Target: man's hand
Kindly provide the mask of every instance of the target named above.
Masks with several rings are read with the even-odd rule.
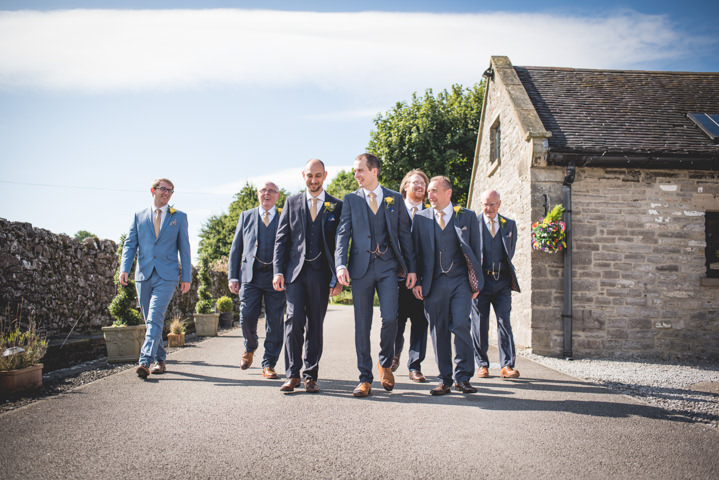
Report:
[[[182,294],[186,294],[190,289],[191,283],[189,282],[181,282],[181,292]]]
[[[478,297],[479,293],[480,292],[475,292],[474,294],[473,292],[472,299],[476,299]]]
[[[282,275],[275,275],[273,278],[273,288],[277,291],[281,291],[285,290],[284,276]]]
[[[343,287],[339,282],[331,289],[330,294],[330,296],[333,297],[341,293],[343,288]]]
[[[337,273],[337,275],[338,283],[344,286],[349,286],[350,284],[350,279],[347,268],[338,268]]]
[[[412,290],[416,283],[417,277],[415,273],[408,273],[406,281],[406,285],[407,289]]]
[[[415,286],[412,291],[413,291],[414,296],[419,300],[423,300],[422,286],[418,285],[419,286]]]
[[[128,285],[128,273],[126,272],[121,272],[119,277],[119,281],[121,285],[126,286]]]
[[[237,281],[230,281],[228,285],[229,287],[230,292],[236,295],[239,294],[240,286],[239,282]]]

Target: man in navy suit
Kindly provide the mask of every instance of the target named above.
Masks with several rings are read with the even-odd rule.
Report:
[[[395,354],[392,365],[393,373],[399,366],[400,357],[404,344],[404,331],[408,318],[411,323],[407,365],[409,372],[409,377],[413,382],[425,383],[426,379],[422,373],[421,366],[426,354],[428,327],[428,322],[424,312],[424,306],[404,284],[404,278],[399,283],[399,294],[398,327],[395,342]],[[421,169],[413,169],[406,174],[400,185],[400,193],[403,197],[405,206],[412,219],[417,212],[421,211],[425,208],[423,203],[426,197],[427,186],[429,182],[428,176]]]
[[[519,378],[519,371],[514,368],[516,359],[515,346],[510,322],[511,302],[511,291],[520,291],[515,270],[512,261],[517,239],[517,229],[515,221],[497,214],[501,201],[499,193],[493,190],[488,190],[481,195],[481,202],[483,213],[479,215],[482,261],[484,277],[484,287],[473,304],[472,313],[472,333],[476,360],[479,367],[477,377],[482,378],[489,377],[488,341],[490,304],[494,309],[498,328],[498,346],[501,370],[500,378]]]
[[[163,374],[166,369],[166,354],[162,338],[165,314],[177,285],[180,272],[178,261],[178,253],[181,265],[181,294],[187,293],[190,288],[192,271],[187,215],[167,205],[174,191],[174,185],[170,180],[162,178],[154,181],[150,190],[153,197],[152,207],[139,211],[135,215],[123,248],[121,263],[120,284],[127,286],[130,269],[137,254],[138,260],[135,275],[136,285],[142,313],[146,323],[146,335],[140,354],[139,363],[136,372],[139,377],[145,379],[151,374]]]
[[[416,249],[419,277],[413,293],[424,302],[425,312],[429,322],[439,372],[440,384],[429,392],[433,395],[443,395],[450,392],[453,377],[455,390],[465,393],[473,393],[477,391],[469,382],[474,372],[473,348],[470,327],[470,315],[472,299],[477,297],[481,286],[482,276],[477,277],[481,251],[480,247],[478,221],[474,212],[457,206],[453,207],[451,201],[452,190],[450,181],[445,177],[432,177],[428,187],[428,198],[432,207],[416,214],[413,221],[412,234]],[[452,334],[454,334],[454,375],[452,371]]]
[[[335,275],[334,261],[335,235],[342,208],[342,202],[324,191],[323,184],[327,176],[324,164],[320,159],[310,159],[301,172],[307,188],[305,192],[288,198],[280,216],[274,249],[274,272],[273,285],[276,291],[285,291],[287,300],[287,316],[285,322],[285,370],[287,379],[279,390],[291,393],[300,383],[300,371],[302,367],[302,352],[304,343],[304,385],[307,393],[318,393],[318,367],[323,348],[323,324],[330,295],[337,295],[342,289]]]
[[[274,379],[279,378],[274,370],[282,348],[282,320],[285,304],[285,294],[274,290],[272,283],[272,272],[274,245],[279,216],[275,205],[279,197],[279,188],[272,182],[265,182],[258,191],[259,206],[242,212],[239,219],[229,256],[229,288],[231,292],[240,296],[240,324],[243,332],[245,351],[242,356],[240,367],[244,370],[251,366],[254,353],[258,346],[257,324],[263,298],[265,305],[265,330],[264,353],[262,363],[262,374],[265,378]]]
[[[364,397],[370,394],[373,377],[370,347],[370,331],[372,322],[374,291],[379,297],[382,324],[380,334],[379,368],[381,385],[389,392],[394,388],[394,377],[391,370],[397,326],[398,300],[398,277],[406,277],[406,288],[412,288],[416,281],[414,249],[410,233],[411,221],[400,194],[379,185],[380,161],[376,156],[366,153],[358,156],[353,163],[354,176],[361,188],[345,196],[337,236],[335,259],[338,280],[341,285],[349,286],[351,278],[355,323],[355,342],[360,382],[353,392],[355,397]]]

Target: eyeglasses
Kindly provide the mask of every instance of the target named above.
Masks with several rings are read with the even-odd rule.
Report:
[[[483,201],[482,206],[486,207],[490,207],[492,208],[496,207],[499,203],[498,202],[486,203],[485,204]]]
[[[157,186],[159,187],[155,187],[155,190],[172,194],[174,193],[174,190],[172,189],[161,186]]]
[[[260,192],[259,193],[264,195],[267,194],[275,194],[280,193],[276,190],[266,189],[262,189],[258,191]]]

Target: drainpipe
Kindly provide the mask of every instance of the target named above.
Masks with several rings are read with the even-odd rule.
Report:
[[[575,179],[576,169],[574,162],[570,162],[567,167],[566,175],[563,182],[562,194],[562,198],[564,210],[564,219],[566,230],[566,243],[567,245],[564,257],[563,300],[562,320],[563,322],[563,357],[567,360],[572,360],[572,250],[572,217],[571,194],[571,186]]]

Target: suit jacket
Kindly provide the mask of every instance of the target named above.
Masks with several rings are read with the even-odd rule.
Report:
[[[498,229],[501,236],[503,246],[509,263],[511,278],[511,288],[513,291],[520,292],[515,269],[512,260],[515,250],[517,239],[517,229],[515,221],[498,214],[500,228]],[[480,233],[487,229],[485,221],[484,214],[482,213],[477,215],[480,225]],[[482,247],[483,239],[483,235],[480,235],[480,244],[482,263],[483,266],[483,251]]]
[[[305,192],[288,198],[280,216],[274,247],[273,275],[283,274],[287,283],[295,282],[304,265],[306,252],[306,223],[308,216],[308,209]],[[325,201],[318,212],[318,219],[321,223],[322,235],[322,252],[327,260],[332,274],[330,285],[331,289],[337,282],[334,263],[335,237],[342,209],[343,202],[325,192]]]
[[[242,212],[239,218],[229,255],[229,264],[228,279],[239,279],[240,283],[248,283],[252,281],[253,277],[253,268],[258,245],[258,229],[261,222],[260,213],[260,206]]]
[[[137,253],[138,259],[135,275],[135,281],[143,281],[149,279],[154,269],[165,280],[174,281],[178,280],[180,263],[182,267],[182,282],[191,282],[192,276],[192,269],[187,217],[185,213],[174,209],[172,213],[168,210],[160,230],[158,237],[155,237],[153,218],[155,214],[151,207],[143,210],[136,212],[123,248],[121,259],[121,271],[130,273],[134,259]],[[178,252],[181,261],[178,262]]]
[[[341,218],[337,233],[337,246],[335,252],[335,264],[347,266],[350,278],[360,278],[366,274],[369,265],[370,253],[375,247],[371,243],[369,220],[369,212],[362,188],[356,191],[345,195]],[[405,207],[403,197],[397,192],[382,187],[383,193],[382,199],[377,200],[385,203],[386,212],[386,224],[390,240],[390,245],[400,266],[399,276],[403,277],[410,273],[416,273],[416,262],[414,248],[411,237],[411,219]]]
[[[422,292],[425,297],[430,294],[435,270],[436,251],[435,232],[435,208],[427,208],[415,214],[412,227],[412,235],[417,254],[418,270],[418,278],[417,285],[422,286]],[[474,212],[463,207],[453,214],[453,227],[466,262],[469,276],[474,275],[477,281],[477,291],[481,290],[483,283],[483,275],[481,271],[481,237],[477,218]]]

